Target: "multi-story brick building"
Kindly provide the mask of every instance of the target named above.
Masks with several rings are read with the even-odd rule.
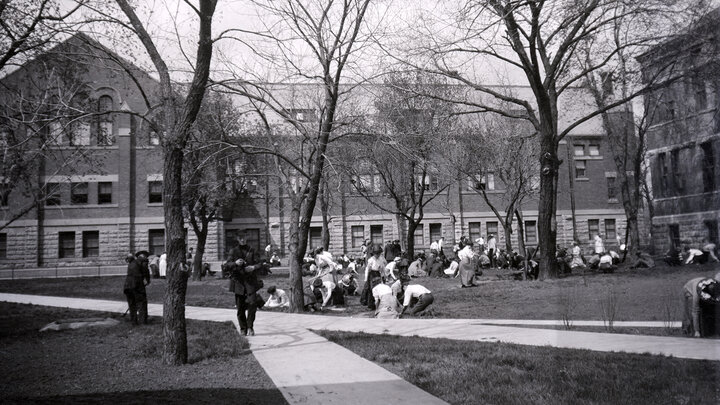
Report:
[[[646,97],[645,110],[653,119],[647,134],[647,161],[651,176],[653,213],[652,220],[654,245],[661,251],[666,251],[673,243],[678,249],[686,245],[698,247],[706,237],[718,245],[718,219],[720,215],[720,123],[720,93],[718,69],[720,60],[720,9],[716,9],[686,33],[651,50],[639,58],[646,77],[660,75],[665,78],[680,77],[670,84]]]
[[[78,125],[57,127],[48,119],[45,134],[61,135],[52,151],[80,152],[92,158],[74,165],[73,170],[55,166],[60,163],[52,158],[37,167],[36,186],[54,191],[33,210],[0,231],[0,267],[18,267],[96,265],[119,263],[128,251],[146,249],[158,254],[164,250],[162,203],[162,155],[159,139],[142,118],[152,111],[156,83],[151,76],[84,35],[78,35],[1,79],[2,85],[16,89],[44,77],[42,71],[49,66],[67,66],[70,60],[85,82],[94,113],[78,120]],[[612,247],[617,236],[624,236],[625,218],[614,183],[615,170],[599,120],[591,120],[576,128],[561,145],[560,156],[566,157],[560,178],[558,201],[558,244],[568,245],[573,237],[570,189],[574,189],[576,233],[579,241],[589,244],[594,233],[600,232]],[[252,185],[234,206],[224,210],[223,218],[210,225],[205,260],[222,260],[237,234],[243,234],[257,249],[271,243],[284,254],[288,230],[288,199],[283,187],[272,172],[254,174],[261,181],[247,183]],[[501,246],[505,237],[497,219],[474,188],[477,181],[461,180],[454,183],[426,207],[424,219],[415,236],[416,248],[425,248],[441,237],[451,242],[466,234],[473,238],[494,232]],[[330,211],[330,251],[335,252],[358,252],[364,239],[377,243],[401,238],[398,217],[377,210],[350,187],[349,179],[336,191]],[[527,244],[537,244],[537,203],[531,200],[523,204]],[[19,190],[14,190],[3,201],[2,213],[6,220],[24,204],[25,198]],[[574,100],[564,100],[560,129],[578,112],[578,98],[588,100],[578,88]],[[309,246],[319,246],[322,221],[318,207],[312,223]],[[501,194],[503,185],[488,173],[483,184],[493,199]],[[300,102],[294,107],[299,119],[310,120],[315,107]],[[431,191],[438,186],[431,178],[425,186]],[[192,247],[195,238],[191,230],[187,238]],[[291,90],[299,85],[284,85]],[[372,198],[385,199],[381,193]],[[17,126],[13,131],[25,131]]]

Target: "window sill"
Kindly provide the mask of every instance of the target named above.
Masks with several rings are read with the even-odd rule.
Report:
[[[75,209],[98,208],[117,208],[120,206],[117,204],[71,204],[67,205],[47,205],[43,208],[52,210],[55,209]]]
[[[589,182],[590,180],[590,178],[584,177],[577,177],[573,180],[575,181],[584,182]]]
[[[575,155],[574,158],[574,160],[603,160],[603,156],[601,155],[598,156],[594,155],[586,155],[578,156],[580,155]]]
[[[118,145],[106,145],[108,146],[96,145],[55,145],[50,147],[51,149],[58,150],[74,150],[82,148],[88,150],[117,150],[119,149]]]
[[[608,198],[608,203],[619,203],[619,200],[616,198],[610,198],[609,200]]]
[[[159,203],[147,203],[147,206],[150,207],[162,207],[163,205],[163,203],[161,202]]]

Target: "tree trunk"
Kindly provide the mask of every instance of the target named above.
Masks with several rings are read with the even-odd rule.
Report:
[[[539,279],[557,278],[556,243],[557,232],[556,215],[556,200],[559,162],[557,155],[557,146],[551,133],[547,134],[542,134],[540,159],[541,167],[541,176],[538,209],[538,228],[539,240],[538,244],[539,262]]]
[[[289,254],[288,259],[290,270],[289,279],[290,277],[290,312],[299,313],[303,311],[304,305],[304,299],[302,273],[302,263],[306,249],[300,249],[299,236],[299,209],[294,203],[290,213],[289,236],[289,240],[288,244]]]
[[[523,257],[527,256],[526,252],[526,248],[524,238],[525,238],[524,225],[522,214],[520,210],[515,209],[515,215],[517,219],[518,223],[517,227],[518,231],[518,251]]]
[[[182,181],[183,151],[181,147],[171,146],[165,153],[163,176],[164,184],[163,206],[165,213],[165,220],[167,260],[167,286],[164,297],[163,316],[163,360],[165,364],[176,365],[186,364],[188,358],[185,314],[185,301],[188,277],[185,252],[186,251],[181,193]]]
[[[202,227],[196,234],[197,239],[195,256],[193,258],[193,280],[198,281],[204,276],[202,266],[208,231],[208,225],[204,220]]]
[[[510,221],[502,221],[501,223],[505,234],[506,252],[511,252],[512,250],[512,231],[513,233],[512,225]]]
[[[330,220],[329,211],[329,198],[327,186],[327,182],[323,180],[320,185],[321,189],[319,193],[319,197],[321,209],[322,223],[321,235],[322,245],[325,251],[329,251],[330,235],[329,224]]]
[[[414,256],[414,234],[418,226],[419,222],[408,220],[408,224],[406,236],[406,258],[409,260],[413,260]]]

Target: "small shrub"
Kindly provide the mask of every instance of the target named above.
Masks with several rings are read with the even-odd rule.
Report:
[[[577,303],[577,292],[574,288],[572,289],[567,289],[563,291],[559,298],[559,303],[560,315],[565,329],[569,330],[573,329],[573,312],[574,308]]]
[[[602,317],[604,323],[605,329],[609,332],[614,332],[614,323],[616,319],[619,307],[619,303],[617,291],[613,288],[608,288],[605,295],[601,299],[600,301]]]

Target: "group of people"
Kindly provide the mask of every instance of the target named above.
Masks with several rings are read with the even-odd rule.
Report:
[[[665,254],[664,261],[671,266],[677,266],[685,264],[704,264],[710,262],[719,262],[718,258],[716,254],[717,250],[716,244],[711,242],[708,238],[704,238],[701,249],[691,247],[686,243],[682,250],[678,250],[674,243],[671,243],[670,249]]]

